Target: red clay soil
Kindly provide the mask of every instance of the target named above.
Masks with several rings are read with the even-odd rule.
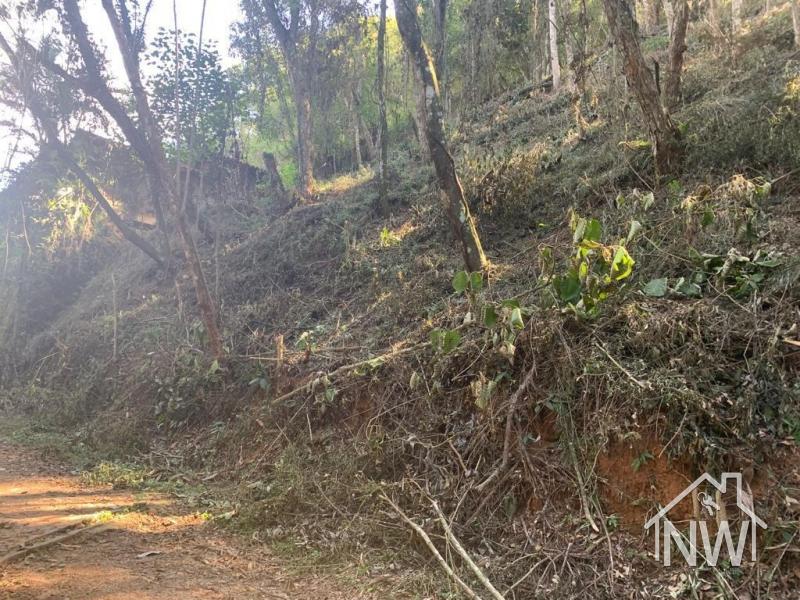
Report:
[[[187,513],[168,498],[154,495],[145,496],[104,488],[88,487],[61,467],[44,464],[35,454],[0,442],[0,598],[20,600],[126,600],[309,599],[322,600],[370,598],[359,591],[343,589],[329,578],[292,576],[265,547],[248,544],[243,538],[220,531],[195,514]],[[11,556],[21,549],[58,538],[62,539],[22,556]],[[64,534],[75,534],[63,540]]]

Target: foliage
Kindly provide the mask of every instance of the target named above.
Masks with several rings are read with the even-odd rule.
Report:
[[[598,220],[592,218],[586,219],[573,212],[570,221],[575,251],[567,271],[551,278],[552,289],[557,300],[575,314],[583,318],[595,318],[599,313],[600,305],[624,287],[627,279],[632,275],[635,262],[625,247],[636,235],[640,226],[637,221],[632,222],[628,238],[620,240],[617,244],[608,245],[601,243],[602,225]],[[542,250],[542,258],[547,272],[552,272],[553,260],[549,247]]]
[[[173,145],[179,143],[184,154],[191,148],[194,153],[192,159],[205,159],[219,154],[227,148],[228,136],[236,130],[241,96],[240,84],[234,72],[223,70],[221,57],[214,41],[203,41],[203,49],[198,49],[198,40],[196,34],[179,32],[177,36],[178,51],[176,56],[176,33],[161,27],[151,43],[151,48],[146,57],[152,73],[149,82],[153,108],[168,139]]]

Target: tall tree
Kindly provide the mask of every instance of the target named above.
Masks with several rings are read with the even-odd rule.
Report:
[[[683,154],[683,148],[679,131],[662,105],[658,88],[653,74],[647,66],[639,43],[638,28],[627,0],[602,0],[613,38],[623,57],[626,79],[635,96],[644,116],[645,122],[650,134],[657,176],[676,172]]]
[[[171,176],[167,166],[161,131],[150,105],[148,94],[143,84],[140,69],[140,57],[143,45],[140,33],[133,30],[126,0],[101,0],[115,37],[134,99],[137,114],[149,144],[151,159],[147,160],[153,167],[150,176],[153,181],[152,186],[164,190],[170,199],[182,250],[190,271],[198,305],[209,342],[209,347],[216,358],[221,359],[224,352],[214,303],[206,281],[198,251],[186,219],[185,208],[186,202],[181,200],[177,183]],[[78,36],[78,43],[85,61],[88,55],[95,56],[76,0],[63,0],[73,34]]]
[[[312,114],[311,109],[311,85],[313,62],[316,54],[320,31],[320,2],[288,2],[285,7],[279,0],[263,0],[263,7],[272,29],[273,33],[279,44],[285,60],[294,96],[297,124],[297,153],[299,177],[298,187],[301,194],[308,197],[313,193],[314,183],[313,163],[314,159]]]
[[[432,58],[423,40],[419,22],[417,17],[415,0],[396,0],[395,7],[398,26],[403,41],[414,62],[421,79],[426,102],[427,120],[425,125],[428,144],[439,182],[447,201],[447,213],[454,236],[461,246],[463,259],[468,271],[473,272],[484,271],[488,265],[479,236],[455,168],[455,164],[446,142],[440,94],[436,73]]]
[[[377,83],[379,103],[379,144],[380,148],[379,165],[379,208],[384,215],[388,214],[389,210],[387,191],[388,136],[388,129],[386,105],[386,70],[385,65],[386,43],[387,0],[380,0],[380,12],[377,45]]]
[[[102,209],[123,237],[141,250],[161,267],[165,266],[163,259],[155,248],[132,229],[113,208],[95,182],[80,165],[66,144],[59,138],[56,120],[45,107],[42,101],[43,94],[34,87],[36,65],[34,56],[25,57],[19,50],[15,50],[0,32],[0,47],[7,56],[16,76],[18,86],[25,104],[23,108],[29,110],[43,132],[45,137],[44,144],[54,149],[63,164],[73,173]]]
[[[686,37],[689,18],[689,11],[688,0],[676,0],[674,4],[673,21],[669,46],[669,70],[664,92],[666,105],[671,110],[679,103],[681,94],[681,79],[683,68],[684,56],[686,49]]]
[[[561,71],[559,59],[558,31],[557,10],[556,0],[548,0],[548,16],[549,46],[552,81],[552,87],[555,92],[560,88],[561,82]]]

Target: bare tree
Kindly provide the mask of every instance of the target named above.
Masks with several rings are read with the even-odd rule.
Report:
[[[626,0],[602,0],[613,37],[623,56],[626,80],[632,90],[643,113],[645,122],[650,134],[657,176],[676,172],[682,157],[683,149],[679,132],[661,103],[659,91],[653,74],[647,66],[638,40],[638,27]]]
[[[379,165],[379,206],[382,214],[386,215],[389,211],[389,207],[387,195],[388,131],[386,103],[385,49],[387,10],[387,0],[380,0],[380,10],[379,27],[377,43],[377,83],[379,103],[379,144],[380,148]]]
[[[447,201],[447,213],[454,236],[461,245],[464,262],[470,272],[484,271],[489,266],[457,174],[454,161],[448,149],[445,134],[439,88],[433,61],[423,39],[416,13],[414,0],[397,0],[395,4],[397,21],[401,36],[408,51],[411,55],[421,78],[425,95],[427,116],[425,127],[428,144],[439,182]]]
[[[683,69],[684,55],[686,48],[686,38],[689,16],[688,0],[676,0],[674,4],[673,21],[669,46],[669,70],[665,88],[665,101],[668,108],[672,109],[679,103],[681,94],[681,78]]]

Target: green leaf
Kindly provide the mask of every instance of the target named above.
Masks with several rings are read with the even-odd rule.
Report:
[[[601,236],[602,228],[601,223],[596,219],[590,219],[586,222],[585,231],[583,237],[584,240],[599,242]]]
[[[452,285],[454,289],[457,293],[463,293],[467,288],[469,284],[470,280],[469,275],[464,271],[460,271],[455,274],[452,281]]]
[[[702,293],[700,286],[695,283],[690,282],[685,280],[685,278],[680,278],[675,286],[675,291],[679,293],[688,297],[700,297]]]
[[[432,346],[437,350],[441,349],[444,343],[445,333],[442,329],[435,329],[431,331],[429,336]]]
[[[511,311],[510,322],[511,326],[516,329],[524,329],[524,322],[520,308],[516,308]]]
[[[630,228],[626,240],[627,243],[630,243],[638,234],[642,228],[642,224],[636,220],[632,220],[630,224]]]
[[[661,278],[657,279],[653,279],[644,286],[643,291],[647,296],[659,298],[666,295],[668,288],[668,280],[665,278]]]
[[[493,305],[489,304],[485,304],[483,308],[483,320],[484,324],[488,327],[492,327],[496,324],[498,319],[498,315]]]
[[[615,281],[620,281],[625,279],[631,275],[635,262],[627,251],[624,246],[619,246],[616,251],[611,266],[611,275]]]
[[[553,286],[557,295],[562,302],[572,304],[577,304],[581,297],[581,285],[577,273],[571,273],[567,275],[554,277]]]
[[[580,243],[585,237],[585,232],[587,227],[587,223],[586,219],[579,217],[575,219],[573,229],[573,242],[576,244]]]
[[[457,348],[461,340],[461,336],[458,331],[454,330],[450,330],[445,333],[443,344],[443,349],[444,353],[449,353]]]
[[[326,400],[328,403],[332,403],[335,398],[336,394],[336,390],[332,387],[329,387],[325,389],[325,396]]]
[[[481,291],[483,287],[483,272],[474,272],[470,274],[470,286],[472,291],[477,292]]]
[[[701,228],[705,228],[709,226],[714,223],[715,219],[715,215],[713,211],[710,207],[707,207],[704,212],[701,222]]]

